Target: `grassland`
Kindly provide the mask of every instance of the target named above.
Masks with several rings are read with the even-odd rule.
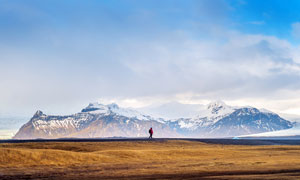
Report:
[[[100,142],[55,142],[33,143],[14,143],[0,144],[0,179],[98,179],[203,179],[300,179],[300,146],[252,146],[230,145],[220,145],[189,141],[170,140],[166,141]]]

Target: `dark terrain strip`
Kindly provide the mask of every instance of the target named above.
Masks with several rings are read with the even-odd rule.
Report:
[[[170,140],[181,140],[194,141],[213,144],[232,145],[300,145],[300,139],[272,139],[274,138],[268,139],[260,139],[256,138],[252,139],[234,139],[230,138],[226,139],[227,138],[221,139],[209,139],[187,138],[155,138],[150,140],[147,138],[77,138],[64,138],[60,139],[30,139],[22,140],[18,139],[0,140],[0,143],[17,143],[38,142],[121,142],[126,141],[124,142],[137,141],[151,141],[162,142]]]
[[[267,178],[269,177],[273,177],[273,179],[282,179],[286,179],[285,176],[299,178],[300,176],[300,169],[287,169],[285,170],[277,170],[255,171],[227,171],[223,172],[219,171],[211,172],[205,172],[187,173],[183,174],[179,173],[167,174],[154,174],[144,175],[122,176],[103,176],[95,174],[92,174],[88,171],[80,171],[72,172],[68,171],[67,173],[59,172],[48,172],[31,174],[23,175],[20,174],[16,175],[0,175],[0,179],[6,180],[23,179],[64,179],[62,180],[78,179],[78,178],[87,180],[106,179],[145,179],[149,180],[156,179],[222,179],[220,178],[225,177],[229,179],[233,179],[237,176],[241,176],[246,179],[249,176],[258,175],[262,175]],[[93,170],[90,171],[93,173]]]

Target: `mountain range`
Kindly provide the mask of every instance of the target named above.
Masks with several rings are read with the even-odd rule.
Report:
[[[16,139],[51,138],[89,138],[112,137],[148,137],[148,128],[152,127],[154,130],[154,137],[185,137],[202,138],[225,137],[229,137],[275,131],[292,128],[293,123],[280,117],[280,116],[267,110],[250,107],[235,107],[229,106],[221,101],[214,101],[205,106],[199,106],[198,115],[191,118],[187,117],[170,119],[160,118],[141,112],[131,108],[121,108],[116,103],[105,105],[98,103],[91,103],[85,108],[78,113],[70,115],[59,116],[47,115],[40,111],[36,112],[29,122],[23,125],[14,137]]]

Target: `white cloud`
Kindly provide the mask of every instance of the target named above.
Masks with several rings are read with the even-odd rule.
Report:
[[[300,99],[300,94],[296,93],[300,88],[299,76],[300,68],[300,49],[287,41],[273,36],[246,34],[226,27],[230,23],[230,19],[227,15],[233,9],[224,1],[201,1],[196,8],[196,16],[201,18],[186,21],[187,29],[173,28],[165,29],[156,24],[162,23],[159,18],[150,12],[145,14],[152,27],[148,31],[140,27],[145,24],[144,18],[139,18],[138,23],[134,25],[135,19],[139,14],[131,14],[124,24],[107,17],[107,23],[94,19],[90,25],[79,28],[76,22],[64,20],[71,23],[61,27],[52,27],[52,24],[44,24],[29,30],[32,36],[13,42],[0,44],[0,110],[6,112],[22,111],[31,115],[36,109],[46,110],[50,113],[76,113],[85,105],[91,101],[101,100],[105,103],[117,102],[124,106],[142,107],[147,105],[175,101],[186,103],[207,103],[211,100],[218,99],[239,104],[264,106],[279,111],[285,112],[292,108],[297,109],[300,105],[292,103],[291,99]],[[299,22],[292,25],[295,37],[299,37],[300,27]],[[284,102],[282,106],[274,106],[279,102]],[[46,13],[47,18],[56,18]],[[263,24],[259,20],[253,24]],[[126,28],[131,32],[123,32]]]
[[[45,109],[52,113],[75,112],[79,110],[90,101],[95,101],[99,98],[107,102],[117,102],[124,106],[142,107],[154,103],[161,103],[173,101],[188,102],[206,102],[216,99],[221,99],[229,101],[237,101],[245,99],[251,103],[256,101],[268,104],[267,101],[273,102],[280,96],[281,100],[288,99],[289,94],[298,91],[300,87],[299,81],[300,71],[298,49],[285,40],[270,36],[244,34],[237,32],[224,32],[223,41],[198,40],[184,33],[169,33],[167,38],[125,40],[121,40],[114,47],[109,44],[111,50],[88,54],[97,50],[97,43],[91,40],[90,44],[95,44],[94,49],[84,49],[77,52],[64,51],[50,56],[42,53],[36,54],[32,51],[16,51],[16,49],[10,49],[9,53],[2,53],[1,72],[1,110],[21,109],[25,107],[24,111],[32,113],[37,109]],[[284,107],[270,107],[279,111],[287,111]],[[300,98],[299,94],[295,94],[295,98]],[[282,93],[285,90],[289,90],[289,93]],[[83,55],[87,53],[88,60]]]

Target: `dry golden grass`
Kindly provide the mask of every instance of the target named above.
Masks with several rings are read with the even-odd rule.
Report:
[[[186,141],[144,141],[122,142],[59,142],[4,144],[0,144],[0,178],[24,178],[75,179],[80,176],[86,179],[112,179],[133,178],[131,179],[152,178],[170,179],[168,178],[207,179],[245,179],[300,179],[300,146],[247,146],[206,144],[198,142]]]

